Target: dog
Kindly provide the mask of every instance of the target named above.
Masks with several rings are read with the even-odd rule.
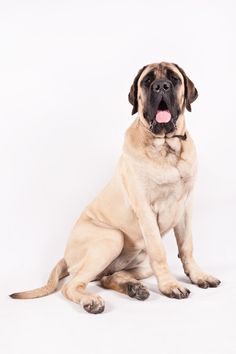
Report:
[[[102,287],[114,290],[140,300],[148,299],[149,290],[139,281],[152,275],[156,277],[161,293],[169,297],[179,299],[187,298],[191,292],[174,278],[168,267],[162,237],[173,228],[177,243],[179,256],[182,262],[184,271],[193,283],[202,288],[216,287],[221,283],[218,279],[203,272],[193,258],[191,222],[192,194],[197,169],[195,145],[185,126],[184,109],[191,111],[191,105],[198,96],[197,89],[181,67],[175,64],[163,62],[144,66],[137,74],[131,87],[128,98],[132,106],[132,114],[138,113],[136,118],[125,134],[123,152],[119,160],[115,175],[99,195],[85,209],[73,228],[64,253],[64,258],[60,260],[53,270],[46,285],[38,289],[12,294],[11,298],[28,299],[45,296],[56,291],[60,279],[70,274],[70,280],[62,286],[62,294],[68,299],[83,306],[86,311],[94,314],[104,312],[104,300],[99,296],[85,290],[89,282],[96,280],[100,281]]]

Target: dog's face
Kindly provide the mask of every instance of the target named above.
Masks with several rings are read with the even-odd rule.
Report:
[[[129,94],[129,101],[133,106],[132,114],[139,112],[140,117],[146,121],[151,131],[155,134],[166,133],[164,134],[170,133],[175,131],[178,118],[183,112],[185,108],[191,112],[191,103],[197,98],[198,94],[193,82],[189,79],[183,70],[175,64],[167,63],[163,63],[157,64],[151,64],[144,67],[140,70],[135,78]]]

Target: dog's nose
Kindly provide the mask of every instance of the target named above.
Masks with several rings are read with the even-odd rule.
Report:
[[[152,86],[153,91],[158,92],[162,91],[167,92],[169,91],[171,86],[169,82],[164,80],[158,80],[153,83],[153,88]]]

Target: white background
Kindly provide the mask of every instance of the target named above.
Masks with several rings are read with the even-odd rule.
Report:
[[[1,181],[1,255],[1,286],[0,290],[1,352],[5,354],[54,353],[174,353],[209,354],[236,353],[235,328],[236,303],[235,258],[235,228],[236,187],[235,156],[236,147],[235,62],[235,1],[186,1],[150,1],[138,0],[102,1],[40,0],[23,1],[1,0],[0,5],[0,110],[1,118],[0,141]],[[145,64],[162,60],[178,63],[192,79],[199,91],[199,98],[192,106],[194,112],[186,114],[187,125],[197,145],[199,160],[199,172],[195,195],[195,209],[193,227],[196,257],[206,271],[211,272],[223,281],[218,289],[200,289],[188,283],[180,264],[173,235],[166,236],[165,243],[172,272],[193,291],[189,299],[180,301],[166,298],[158,292],[154,277],[146,281],[151,291],[151,297],[144,303],[101,288],[95,284],[90,285],[91,290],[102,295],[106,302],[106,312],[96,316],[87,314],[77,305],[69,303],[58,293],[45,298],[28,301],[18,301],[8,298],[9,293],[39,286],[45,283],[50,270],[62,255],[70,229],[84,207],[99,191],[112,175],[121,150],[124,132],[133,120],[127,94],[136,72]]]

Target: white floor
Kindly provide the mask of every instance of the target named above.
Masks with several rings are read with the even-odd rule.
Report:
[[[199,257],[204,269],[221,279],[222,283],[218,289],[201,289],[191,284],[183,274],[180,263],[176,256],[177,250],[173,239],[170,234],[164,239],[171,269],[178,279],[186,284],[191,291],[190,298],[182,300],[169,299],[161,295],[157,289],[154,277],[144,281],[149,287],[151,293],[150,298],[143,302],[132,299],[124,295],[100,288],[98,284],[93,283],[89,285],[91,291],[99,293],[106,300],[106,308],[104,313],[99,315],[92,315],[85,312],[80,306],[65,301],[60,292],[42,299],[30,300],[12,300],[7,295],[11,292],[37,286],[45,281],[49,270],[47,265],[43,265],[41,271],[32,264],[32,268],[24,269],[26,261],[22,260],[23,268],[15,266],[15,272],[5,270],[3,277],[3,291],[1,291],[1,352],[5,354],[72,353],[92,354],[97,353],[158,353],[225,354],[236,353],[236,328],[235,324],[236,312],[236,286],[235,267],[233,245],[229,244],[233,237],[233,217],[229,218],[229,212],[222,215],[217,214],[217,210],[210,210],[207,218],[201,212],[196,215],[194,221],[194,227],[199,236],[195,238],[195,250]]]
[[[1,311],[1,320],[3,325],[1,331],[1,346],[4,354],[16,353],[20,354],[37,353],[122,353],[141,353],[145,352],[176,353],[206,354],[213,353],[236,353],[235,328],[235,317],[236,281],[232,269],[225,268],[220,270],[217,274],[224,281],[218,289],[199,289],[191,284],[187,285],[192,292],[190,298],[185,300],[179,300],[169,299],[161,295],[156,291],[155,280],[151,278],[146,281],[151,291],[150,298],[143,303],[113,292],[104,290],[96,285],[90,285],[91,290],[100,294],[106,301],[106,309],[104,313],[99,315],[91,315],[86,313],[78,306],[65,301],[60,293],[41,299],[26,301],[15,301],[5,297]],[[187,283],[189,282],[180,275],[178,278]]]

